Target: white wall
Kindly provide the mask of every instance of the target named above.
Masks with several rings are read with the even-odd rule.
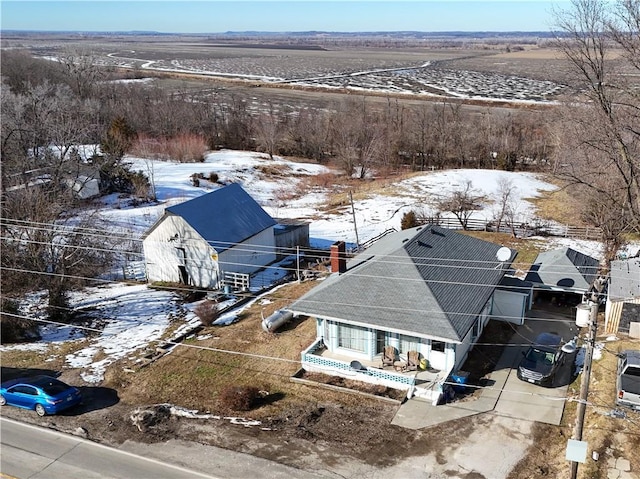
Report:
[[[179,266],[184,266],[189,276],[188,285],[205,288],[219,288],[225,271],[250,274],[276,260],[274,235],[272,227],[266,229],[242,243],[224,251],[218,255],[216,250],[201,238],[199,234],[179,216],[167,215],[153,230],[143,242],[148,281],[182,282]],[[186,261],[183,261],[179,248],[184,248]]]
[[[192,228],[181,217],[167,215],[143,241],[148,282],[158,281],[181,282],[179,266],[184,266],[189,276],[189,285],[207,288],[217,288],[220,281],[218,263],[215,259],[216,251],[202,239],[196,231]],[[186,260],[184,262],[178,248],[184,248]]]
[[[504,321],[520,325],[524,324],[524,319],[529,296],[526,294],[510,291],[502,290],[495,290],[493,296],[493,304],[491,314],[493,319]]]

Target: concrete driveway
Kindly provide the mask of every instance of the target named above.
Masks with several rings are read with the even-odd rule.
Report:
[[[506,374],[506,380],[494,409],[499,414],[518,419],[523,419],[558,425],[560,424],[566,401],[568,385],[574,380],[573,369],[575,354],[568,357],[563,367],[558,374],[555,387],[549,388],[527,383],[517,378],[517,367],[523,353],[527,348],[526,344],[534,340],[537,335],[542,332],[550,332],[560,335],[566,342],[577,335],[579,330],[573,320],[545,310],[534,310],[529,312],[524,325],[518,327],[510,342],[513,346],[507,347],[493,375],[498,373]]]
[[[524,351],[540,332],[551,332],[560,335],[566,341],[572,339],[578,332],[574,319],[542,309],[529,311],[524,325],[518,327],[491,375],[487,387],[483,389],[479,397],[468,401],[456,402],[435,406],[418,398],[412,398],[401,405],[392,421],[393,424],[412,429],[418,429],[461,418],[492,411],[504,417],[559,425],[562,419],[568,386],[573,380],[573,364],[575,355],[566,359],[565,365],[559,373],[556,387],[548,388],[531,384],[518,379],[516,369]]]

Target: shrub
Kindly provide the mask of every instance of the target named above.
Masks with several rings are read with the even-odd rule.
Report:
[[[222,407],[236,411],[248,411],[253,407],[261,396],[258,388],[250,386],[229,386],[222,390],[219,399]]]
[[[3,299],[1,304],[0,323],[0,344],[20,342],[39,338],[37,323],[31,320],[19,317],[19,310],[16,302],[9,299]]]
[[[205,139],[197,135],[191,134],[184,134],[169,138],[151,138],[140,134],[131,149],[133,154],[144,158],[163,159],[173,159],[182,162],[200,162],[204,161],[204,154],[208,148]]]
[[[211,183],[217,183],[219,180],[219,176],[218,174],[214,172],[210,172],[208,178]]]
[[[203,325],[207,326],[211,326],[215,320],[219,317],[218,305],[212,301],[205,300],[196,307],[194,311],[200,320]]]
[[[171,139],[168,143],[168,152],[171,158],[183,162],[204,162],[204,154],[207,149],[207,144],[204,138],[197,135],[189,134],[182,134]]]
[[[401,229],[404,230],[415,227],[419,225],[416,214],[412,209],[404,214],[401,220]]]

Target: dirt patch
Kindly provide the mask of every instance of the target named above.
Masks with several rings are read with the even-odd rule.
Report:
[[[302,370],[296,374],[296,377],[308,382],[320,386],[330,386],[340,388],[345,392],[353,392],[360,393],[379,398],[392,400],[400,403],[406,396],[406,391],[392,388],[377,384],[372,384],[361,381],[350,380],[346,378]]]

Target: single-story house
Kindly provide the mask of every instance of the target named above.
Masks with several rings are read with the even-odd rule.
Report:
[[[201,288],[220,288],[229,274],[249,275],[268,265],[276,260],[274,229],[276,222],[239,184],[230,184],[207,194],[165,209],[164,214],[143,236],[143,246],[148,282],[178,282]]]
[[[571,302],[580,303],[584,295],[590,291],[598,277],[600,265],[599,260],[568,247],[540,252],[525,277],[525,281],[531,282],[537,292],[545,291],[547,292],[567,294],[574,298]]]
[[[315,317],[317,324],[317,338],[302,354],[302,367],[306,370],[348,377],[409,391],[437,403],[443,392],[443,385],[451,373],[460,368],[491,317],[495,293],[517,253],[507,248],[434,225],[426,225],[388,234],[347,262],[344,242],[333,244],[331,253],[332,273],[316,287],[286,308],[295,314]],[[410,351],[417,351],[428,378],[417,382],[421,372],[405,374],[401,367],[390,370],[381,366],[381,357],[386,346],[394,346],[401,364]],[[522,303],[522,294],[513,298]]]
[[[640,256],[621,260],[615,260],[611,262],[608,287],[608,291],[605,309],[605,329],[607,333],[625,332],[636,338],[640,338]]]

